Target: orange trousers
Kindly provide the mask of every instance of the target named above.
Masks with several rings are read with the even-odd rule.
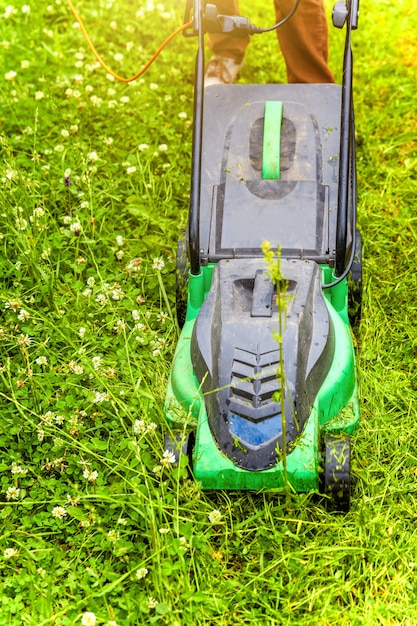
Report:
[[[276,31],[286,66],[288,83],[334,83],[334,77],[328,65],[328,25],[323,0],[301,0],[295,13],[290,20]],[[214,54],[232,58],[239,63],[243,61],[244,54],[249,41],[249,36],[245,38],[237,38],[226,35],[216,34],[209,34],[208,45]],[[281,21],[292,9],[295,0],[274,0],[275,13],[277,22]],[[220,14],[239,15],[238,0],[217,0],[216,4]]]

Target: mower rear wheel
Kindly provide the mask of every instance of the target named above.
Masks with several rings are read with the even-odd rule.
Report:
[[[325,442],[324,461],[324,494],[329,497],[326,499],[327,509],[340,512],[348,512],[350,505],[351,482],[350,477],[350,438],[346,435],[327,435]]]

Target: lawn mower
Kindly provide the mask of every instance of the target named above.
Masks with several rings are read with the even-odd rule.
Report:
[[[165,446],[177,458],[188,455],[193,476],[205,490],[285,490],[322,493],[331,508],[347,512],[350,504],[350,436],[358,428],[359,408],[352,328],[358,324],[361,305],[361,240],[356,224],[356,188],[354,116],[352,98],[352,69],[351,32],[357,28],[358,1],[337,2],[332,13],[334,26],[346,29],[342,84],[234,84],[204,86],[204,32],[263,33],[243,17],[219,15],[216,5],[196,1],[186,9],[185,21],[193,21],[188,35],[198,37],[199,44],[196,59],[191,193],[187,232],[177,248],[177,315],[182,328],[172,365],[164,410],[171,427]],[[278,253],[268,264],[264,240]]]

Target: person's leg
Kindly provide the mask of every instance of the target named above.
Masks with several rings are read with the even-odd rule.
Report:
[[[214,55],[233,59],[238,64],[242,64],[246,48],[249,42],[249,36],[242,38],[219,34],[209,34],[208,39],[208,45]],[[239,15],[238,0],[219,0],[215,3],[220,14],[229,15]]]
[[[288,83],[334,83],[334,77],[328,65],[328,29],[327,18],[324,7],[323,0],[301,0],[295,13],[286,24],[276,30],[281,50],[286,64],[287,74]],[[277,22],[282,20],[292,9],[295,0],[274,0]]]

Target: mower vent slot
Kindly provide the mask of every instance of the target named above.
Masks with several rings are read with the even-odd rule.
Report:
[[[281,405],[273,399],[275,394],[281,389],[276,375],[277,371],[279,351],[275,351],[265,354],[256,354],[237,349],[236,348],[232,368],[229,395],[229,410],[252,421],[257,421],[281,413]]]

